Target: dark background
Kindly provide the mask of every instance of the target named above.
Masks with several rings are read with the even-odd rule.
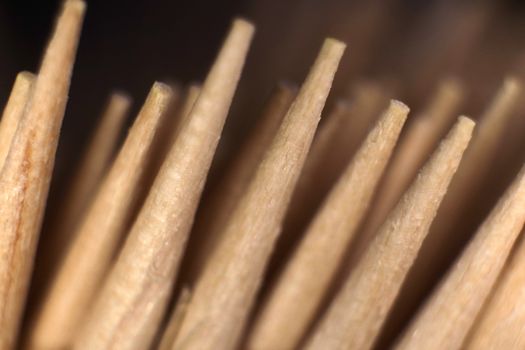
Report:
[[[176,1],[171,0],[101,1],[88,0],[88,8],[78,54],[57,161],[59,172],[72,167],[110,92],[115,89],[125,90],[134,98],[135,113],[154,80],[185,83],[203,80],[232,18],[240,14],[255,22],[257,31],[243,77],[226,130],[227,140],[237,140],[250,124],[274,83],[283,78],[300,84],[325,35],[333,35],[349,43],[349,47],[335,85],[340,93],[354,78],[371,77],[401,80],[401,84],[414,87],[398,94],[412,107],[417,107],[421,100],[413,91],[425,90],[411,83],[411,76],[418,76],[418,65],[426,69],[436,65],[429,57],[438,55],[436,74],[446,72],[466,74],[463,68],[479,65],[485,76],[487,95],[522,50],[515,43],[522,39],[522,6],[520,1],[478,1],[474,2],[443,0],[404,1],[400,0],[232,0],[210,1],[206,0]],[[0,0],[0,104],[4,104],[17,72],[23,70],[36,71],[60,3],[56,0]],[[497,42],[501,64],[484,65],[491,55],[485,55],[470,62],[469,51],[480,51],[480,41],[489,47]],[[489,14],[475,34],[470,35],[462,22],[467,22],[472,8],[484,8]],[[467,37],[464,42],[451,40],[465,32]],[[426,87],[433,88],[433,77],[428,77]],[[431,24],[437,17],[440,25]],[[480,71],[471,69],[473,77]],[[474,113],[478,104],[471,103]],[[437,49],[429,55],[429,47]]]

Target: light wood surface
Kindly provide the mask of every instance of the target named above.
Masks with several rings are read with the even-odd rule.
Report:
[[[35,252],[44,213],[59,135],[67,101],[71,75],[85,9],[85,3],[79,0],[65,1],[51,40],[48,45],[31,95],[13,139],[12,144],[0,175],[0,260],[0,349],[13,349],[21,318],[33,266]]]
[[[8,100],[4,108],[0,122],[0,169],[2,168],[10,148],[10,146],[31,94],[35,79],[34,73],[26,72],[22,72],[17,75]]]
[[[525,167],[482,224],[469,244],[452,268],[433,293],[407,329],[395,349],[461,349],[466,337],[495,283],[501,271],[515,241],[522,229],[525,222]]]
[[[287,84],[279,84],[270,97],[258,121],[244,143],[239,149],[238,153],[209,199],[204,203],[204,207],[197,219],[196,225],[192,233],[197,245],[193,252],[190,245],[191,262],[189,279],[194,282],[198,277],[204,265],[206,260],[222,239],[223,229],[236,205],[246,189],[250,180],[279,127],[296,94],[296,88]]]
[[[151,154],[151,146],[159,125],[159,121],[168,108],[172,95],[170,87],[161,83],[155,83],[126,140],[81,223],[77,232],[72,233],[75,237],[63,260],[43,301],[41,309],[37,314],[31,341],[31,347],[64,349],[69,347],[105,276],[110,268],[115,255],[119,250],[119,245],[125,235],[134,201],[138,193],[137,187],[144,174],[144,165]]]
[[[123,248],[96,301],[89,313],[85,324],[74,344],[74,349],[91,349],[112,348],[141,350],[149,347],[164,315],[197,206],[206,178],[244,63],[254,30],[249,22],[236,19],[192,109],[183,124],[130,231]]]
[[[342,261],[343,256],[355,234],[372,198],[373,193],[393,150],[409,110],[405,105],[397,101],[392,101],[353,159],[334,186],[310,225],[296,250],[286,266],[271,294],[262,309],[248,343],[249,349],[295,349],[312,321]]]
[[[333,39],[326,39],[320,52],[296,98],[293,102],[255,173],[224,229],[223,239],[213,252],[195,286],[193,295],[176,342],[173,348],[216,349],[232,349],[237,346],[249,312],[252,306],[274,243],[279,233],[283,218],[293,190],[303,165],[341,57],[345,48],[344,44]]]
[[[332,302],[309,338],[305,349],[370,349],[375,341],[408,271],[412,265],[450,182],[460,162],[462,155],[470,140],[475,123],[466,117],[460,117],[456,124],[423,168],[416,179],[390,214]]]

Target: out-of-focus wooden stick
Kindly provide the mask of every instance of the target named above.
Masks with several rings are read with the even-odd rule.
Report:
[[[270,144],[296,93],[296,88],[286,84],[279,84],[272,94],[259,120],[246,140],[221,181],[201,212],[197,219],[192,238],[196,239],[196,247],[189,246],[191,259],[191,274],[188,278],[192,280],[196,279],[210,253],[222,239],[222,234],[225,225],[240,198],[243,194],[261,159]]]
[[[188,288],[184,288],[181,293],[173,310],[163,334],[159,345],[158,350],[170,350],[174,343],[177,335],[179,331],[187,309],[191,297],[191,293]]]
[[[123,248],[98,297],[75,343],[75,349],[93,349],[110,348],[118,345],[118,349],[145,349],[149,347],[158,329],[166,308],[176,277],[178,268],[211,162],[242,70],[254,30],[253,26],[248,22],[238,19],[233,22],[232,28],[203,86],[200,94],[180,130],[131,229]]]
[[[338,293],[307,342],[306,349],[370,349],[377,337],[383,323],[416,256],[450,182],[460,162],[462,155],[470,140],[475,123],[467,118],[461,116],[456,124],[423,168],[416,179],[390,214]]]
[[[131,103],[131,98],[121,93],[113,93],[110,98],[97,127],[76,170],[71,183],[56,215],[53,219],[50,228],[45,232],[46,236],[40,244],[34,280],[37,285],[45,286],[44,280],[49,280],[72,242],[82,215],[96,194],[101,181],[114,155],[122,130],[123,124]]]
[[[29,72],[22,72],[17,75],[8,100],[2,114],[2,117],[0,121],[0,170],[2,169],[17,128],[22,117],[31,93],[34,84],[35,76]]]
[[[43,59],[34,88],[16,132],[0,175],[0,283],[0,348],[7,349],[14,348],[16,336],[24,307],[36,249],[49,187],[59,135],[67,100],[73,64],[75,57],[85,10],[85,2],[78,0],[70,0],[65,2],[54,32]]]
[[[124,121],[132,101],[128,96],[121,93],[113,93],[110,98],[106,108],[101,117],[100,122],[86,150],[74,177],[72,184],[69,189],[68,196],[61,206],[61,217],[63,217],[63,222],[57,230],[70,233],[75,228],[75,221],[78,221],[80,215],[85,209],[96,190],[115,152]],[[60,245],[65,241],[60,240],[56,245]]]
[[[158,129],[159,121],[168,108],[172,94],[170,89],[166,84],[155,83],[123,146],[80,225],[71,246],[51,283],[49,291],[43,301],[42,308],[38,314],[31,338],[31,346],[35,348],[55,348],[60,349],[69,347],[88,308],[111,264],[113,258],[124,235],[134,201],[138,191],[137,186],[144,174],[144,166],[150,154],[151,145]]]
[[[429,299],[407,329],[396,348],[401,349],[460,349],[466,337],[495,283],[501,271],[513,245],[525,222],[525,167],[480,227],[473,239],[438,288],[434,291]],[[510,347],[502,347],[499,349],[507,349]]]
[[[326,199],[323,205],[306,232],[304,237],[280,277],[275,288],[264,305],[247,345],[251,349],[274,349],[278,348],[289,349],[296,348],[307,328],[311,323],[341,263],[342,258],[358,227],[370,202],[376,186],[388,161],[409,111],[407,107],[398,101],[393,101],[369,135]]]
[[[173,348],[214,349],[232,349],[237,345],[260,283],[274,243],[280,231],[282,220],[309,148],[336,71],[345,47],[343,43],[327,38],[314,65],[284,119],[253,177],[224,229],[223,238],[212,253],[197,283],[179,334]]]

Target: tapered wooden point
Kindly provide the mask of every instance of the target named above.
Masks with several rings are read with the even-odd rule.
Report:
[[[430,154],[456,116],[455,112],[462,98],[463,92],[459,83],[452,78],[442,81],[427,107],[420,113],[414,117],[414,121],[409,127],[401,139],[389,165],[374,201],[373,207],[362,230],[360,245],[365,246],[370,241],[390,211],[410,184],[425,160]]]
[[[320,210],[308,228],[304,237],[285,269],[270,297],[264,305],[248,344],[249,349],[274,349],[278,348],[289,349],[296,348],[312,321],[337,271],[347,247],[353,238],[366,210],[396,142],[409,110],[407,106],[398,101],[391,101],[390,105],[362,145],[353,159],[332,189]]]
[[[406,284],[397,302],[400,307],[393,316],[406,314],[415,312],[418,302],[429,290],[445,264],[449,263],[453,258],[453,253],[458,251],[468,236],[469,231],[463,228],[464,214],[471,209],[478,193],[483,190],[483,181],[489,173],[496,156],[502,138],[514,113],[519,105],[520,97],[523,92],[522,82],[513,77],[506,79],[486,108],[479,121],[468,149],[444,199],[438,214],[424,243],[415,265],[408,276]]]
[[[43,306],[36,318],[31,343],[34,348],[65,348],[69,347],[98,289],[103,277],[107,274],[112,260],[122,239],[132,211],[134,201],[138,192],[138,186],[144,174],[144,168],[150,154],[151,146],[162,116],[167,110],[172,97],[171,89],[165,84],[155,83],[113,165],[104,179],[96,196],[89,207],[76,232],[73,232],[75,238],[54,278],[51,287],[43,301]]]
[[[58,19],[54,32],[46,50],[32,93],[18,126],[0,176],[0,257],[0,348],[10,349],[15,347],[15,341],[25,302],[37,243],[42,221],[50,183],[60,129],[66,105],[72,69],[78,44],[85,6],[82,1],[67,1],[63,6],[62,12]]]
[[[174,143],[168,153],[141,209],[131,228],[125,243],[96,300],[87,317],[85,324],[74,343],[76,349],[108,348],[117,345],[122,349],[144,349],[150,347],[161,321],[175,281],[179,265],[211,162],[244,64],[254,30],[251,24],[242,20],[235,20],[230,31],[191,111],[181,126]]]
[[[233,349],[237,345],[260,283],[274,243],[280,231],[282,220],[311,142],[332,83],[333,78],[345,47],[343,43],[328,39],[324,44],[308,76],[291,106],[246,190],[236,207],[224,229],[223,238],[211,254],[197,283],[174,348],[186,347],[204,349]]]
[[[461,349],[466,337],[495,283],[515,241],[521,231],[525,221],[525,167],[480,227],[472,240],[439,286],[433,293],[406,331],[396,349]]]
[[[29,72],[22,72],[17,75],[8,100],[2,114],[0,122],[0,169],[1,169],[7,156],[9,150],[17,128],[22,117],[25,108],[28,102],[35,79],[35,75]]]
[[[439,205],[458,166],[464,151],[470,140],[475,122],[465,117],[460,117],[456,124],[423,168],[416,179],[390,214],[334,299],[307,342],[306,349],[370,349],[376,339],[390,309],[428,231]]]

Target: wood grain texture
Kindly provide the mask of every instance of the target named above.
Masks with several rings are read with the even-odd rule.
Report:
[[[420,168],[431,153],[452,123],[464,93],[457,80],[447,79],[440,84],[426,108],[415,116],[412,123],[401,138],[376,195],[373,204],[370,214],[363,229],[363,247],[368,244],[391,210],[408,187]]]
[[[2,169],[18,126],[28,102],[34,84],[35,76],[29,72],[20,72],[17,76],[13,85],[10,95],[3,111],[0,123],[0,169]]]
[[[388,324],[402,324],[411,314],[415,313],[426,293],[430,293],[432,287],[440,273],[444,273],[445,265],[451,263],[458,251],[473,232],[459,230],[463,219],[463,215],[479,192],[495,158],[499,143],[510,120],[517,107],[523,92],[520,81],[514,78],[507,78],[497,93],[489,103],[479,120],[479,125],[476,129],[471,143],[445,197],[421,250],[414,267],[407,276],[407,280],[401,292],[392,318]]]
[[[9,152],[0,175],[0,249],[0,330],[0,349],[9,349],[13,348],[25,302],[37,244],[48,193],[58,139],[66,105],[72,70],[85,10],[85,3],[79,0],[70,0],[65,2],[51,39],[46,50],[31,97],[16,132]]]
[[[395,349],[460,349],[467,335],[501,272],[513,245],[525,222],[525,167],[480,227],[470,243],[411,323],[397,345]],[[509,349],[507,346],[499,349]]]
[[[70,248],[64,258],[43,301],[42,307],[37,316],[32,336],[31,346],[37,348],[65,349],[69,347],[88,309],[112,263],[113,259],[126,232],[126,225],[130,219],[131,209],[138,193],[137,187],[144,175],[144,166],[151,154],[151,146],[159,126],[159,121],[168,108],[172,96],[171,89],[166,85],[157,82],[153,87],[125,141],[118,155],[81,223]]]
[[[423,168],[416,179],[390,214],[332,302],[308,340],[305,349],[370,349],[375,341],[408,271],[412,265],[450,182],[460,162],[462,155],[470,140],[474,125],[473,121],[461,116],[456,124]]]
[[[74,349],[99,349],[103,348],[126,349],[147,349],[157,332],[168,302],[196,209],[217,144],[241,73],[254,30],[250,23],[238,19],[233,22],[232,28],[214,64],[190,113],[184,122],[132,227],[123,248],[98,297],[74,345]]]
[[[239,149],[237,154],[209,199],[204,203],[204,207],[198,216],[195,227],[192,233],[192,238],[197,239],[195,248],[190,245],[191,262],[189,279],[194,282],[201,272],[206,260],[222,239],[224,228],[236,205],[246,189],[250,180],[279,127],[296,94],[296,88],[286,84],[279,84],[270,97],[258,121],[244,143]]]
[[[225,227],[224,238],[212,254],[195,286],[193,296],[175,344],[174,349],[188,348],[197,349],[232,349],[236,347],[259,286],[274,243],[279,233],[283,218],[318,123],[345,45],[333,39],[327,39],[297,96],[287,113],[253,177]]]
[[[274,289],[262,309],[248,343],[249,349],[295,349],[312,321],[342,261],[343,256],[348,246],[352,241],[371,200],[373,193],[393,150],[409,110],[405,105],[397,101],[392,101],[353,159],[334,186],[310,225],[296,250],[287,264]]]
[[[354,90],[349,100],[342,100],[337,103],[326,117],[325,123],[321,125],[313,143],[293,196],[283,227],[283,250],[290,248],[296,236],[302,233],[325,196],[343,171],[378,116],[388,103],[385,92],[380,86],[370,83],[360,83]],[[276,252],[280,258],[280,252]]]

